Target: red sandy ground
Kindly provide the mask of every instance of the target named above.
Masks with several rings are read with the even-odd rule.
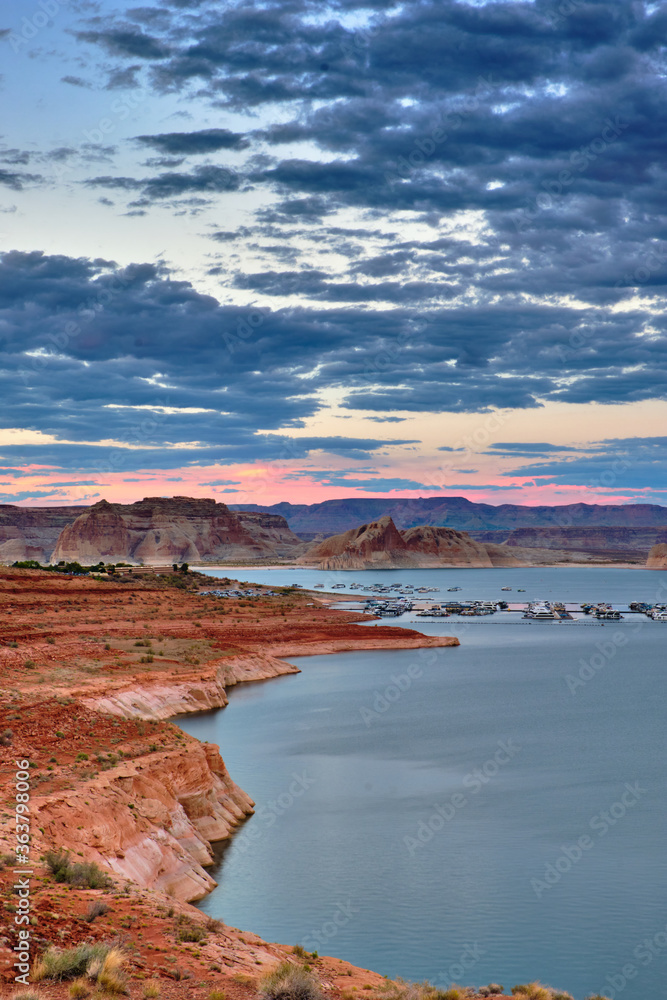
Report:
[[[312,604],[312,595],[296,592],[254,601],[218,599],[197,594],[202,581],[190,575],[187,591],[147,578],[123,583],[34,571],[0,568],[0,733],[10,729],[9,746],[0,746],[2,809],[0,817],[0,854],[6,854],[14,842],[10,824],[15,760],[32,760],[31,783],[36,795],[78,787],[97,770],[115,767],[118,760],[148,756],[157,749],[182,748],[193,740],[170,723],[122,720],[86,708],[78,699],[132,683],[206,675],[206,664],[226,653],[270,651],[277,645],[318,643],[368,644],[369,632],[355,623],[363,617]],[[113,889],[85,890],[56,883],[43,862],[38,862],[32,884],[34,955],[51,943],[65,948],[84,941],[117,942],[126,953],[127,994],[134,1000],[142,999],[148,981],[157,980],[162,1000],[207,1000],[212,989],[223,990],[229,1000],[256,998],[256,979],[292,951],[208,919],[196,908],[115,877]],[[328,997],[346,1000],[377,993],[383,977],[332,958],[319,958],[311,963]],[[0,875],[0,996],[12,997],[11,935],[15,905],[13,862],[6,860]],[[205,926],[207,942],[190,944],[177,941],[178,920],[185,917]],[[379,626],[372,631],[372,640],[397,645],[415,640],[415,632]],[[36,985],[36,996],[56,1000],[69,997],[69,983],[48,982]],[[109,912],[89,923],[84,918],[91,901],[100,898],[110,906]],[[66,828],[60,845],[42,844],[38,829],[31,848],[34,862],[49,847],[68,848]],[[148,647],[134,644],[148,638],[155,653],[153,663],[140,663]],[[90,985],[90,996],[103,996]]]

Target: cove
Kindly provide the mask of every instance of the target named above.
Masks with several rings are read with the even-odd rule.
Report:
[[[257,801],[256,812],[227,845],[220,845],[214,876],[220,884],[200,905],[208,913],[272,941],[303,944],[388,975],[477,985],[494,980],[510,986],[538,978],[582,998],[593,992],[635,1000],[661,993],[667,949],[659,949],[665,930],[664,894],[666,867],[663,848],[666,813],[661,758],[664,741],[664,655],[667,627],[652,625],[633,635],[585,684],[572,690],[565,679],[591,658],[608,630],[541,626],[467,629],[460,647],[440,650],[435,662],[413,650],[358,652],[295,659],[302,674],[232,688],[228,709],[178,720],[191,735],[217,743],[233,778]],[[447,620],[422,628],[430,634],[456,634],[462,623]],[[636,969],[633,979],[623,976],[623,965]]]

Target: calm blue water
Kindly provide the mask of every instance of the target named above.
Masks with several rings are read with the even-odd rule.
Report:
[[[228,710],[182,719],[179,724],[195,736],[218,743],[233,778],[257,800],[257,811],[221,854],[215,876],[221,884],[201,905],[205,911],[275,941],[303,944],[392,976],[481,985],[494,979],[507,987],[536,978],[569,991],[579,1000],[593,991],[632,1000],[664,995],[667,960],[664,839],[667,814],[662,763],[667,626],[632,618],[618,625],[592,627],[516,622],[500,627],[418,619],[420,629],[431,634],[460,634],[462,646],[432,651],[358,652],[298,659],[302,674],[232,689]],[[635,570],[407,571],[399,576],[415,584],[465,587],[462,596],[497,596],[501,585],[536,587],[527,597],[609,600],[653,599],[665,575]],[[312,571],[252,571],[251,579],[262,583],[269,572],[306,583]],[[340,575],[359,582],[366,576],[387,580],[390,573]],[[637,973],[623,987],[621,968],[630,964]],[[434,576],[456,576],[454,582],[430,583]]]
[[[345,588],[338,590],[341,595],[359,596],[359,592],[351,591],[350,584],[354,582],[364,585],[376,583],[389,584],[397,582],[440,588],[440,594],[422,595],[436,600],[447,596],[462,600],[473,599],[487,600],[504,598],[509,601],[550,600],[626,603],[633,600],[667,603],[667,573],[640,569],[574,568],[532,568],[375,570],[340,572],[303,569],[272,569],[256,570],[245,567],[235,571],[230,568],[215,570],[204,567],[200,570],[213,577],[230,577],[271,586],[282,586],[298,583],[310,589],[317,583],[324,584],[323,591],[329,591],[334,584],[343,584]],[[447,595],[447,587],[460,586],[462,590],[454,595]],[[500,589],[505,586],[512,586],[512,593],[505,593]],[[519,587],[526,589],[526,594],[516,593]]]

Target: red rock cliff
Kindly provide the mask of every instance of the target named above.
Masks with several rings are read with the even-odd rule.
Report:
[[[103,500],[93,506],[62,530],[51,558],[52,564],[62,560],[93,564],[101,560],[114,562],[122,561],[155,565],[186,562],[215,561],[219,559],[255,559],[270,558],[291,548],[298,551],[301,545],[300,540],[290,532],[284,519],[274,515],[239,515],[212,499],[175,498],[147,498],[131,505],[111,504]]]

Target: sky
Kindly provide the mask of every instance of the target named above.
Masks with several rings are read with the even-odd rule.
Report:
[[[105,0],[4,0],[0,17],[2,116],[0,138],[0,502],[33,506],[123,502],[159,495],[212,496],[226,503],[308,503],[349,496],[463,496],[492,504],[667,503],[667,438],[665,288],[667,277],[667,5],[636,0],[434,0],[313,2],[309,0],[163,0],[134,6]]]

